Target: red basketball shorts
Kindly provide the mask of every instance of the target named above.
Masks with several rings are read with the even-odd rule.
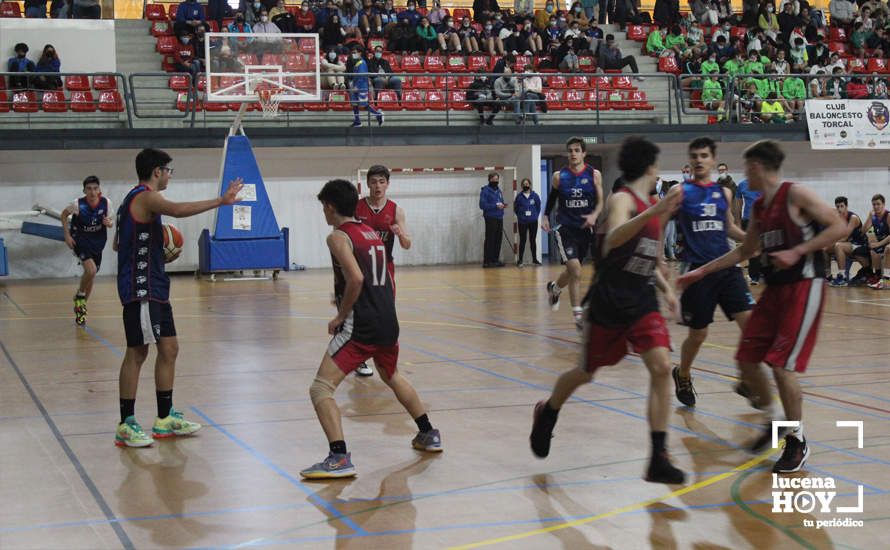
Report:
[[[657,347],[671,348],[670,335],[664,319],[659,312],[652,312],[643,316],[631,325],[622,327],[608,327],[589,322],[585,324],[583,348],[584,352],[581,359],[581,368],[590,373],[600,367],[614,365],[627,355],[630,347],[635,353],[641,354]]]
[[[754,308],[741,337],[741,341],[735,357],[737,361],[749,363],[765,362],[770,366],[804,373],[815,345],[825,292],[824,279],[816,278],[780,285],[767,286]]]
[[[372,358],[377,369],[385,372],[388,378],[394,374],[397,366],[399,351],[398,343],[388,346],[361,343],[353,340],[349,340],[332,353],[329,346],[329,352],[335,364],[347,375],[356,369],[361,364]]]

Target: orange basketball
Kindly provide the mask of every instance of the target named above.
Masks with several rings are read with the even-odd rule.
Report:
[[[171,224],[164,224],[162,227],[164,240],[163,247],[165,255],[165,261],[170,262],[179,253],[181,252],[184,242],[182,234],[176,227]]]

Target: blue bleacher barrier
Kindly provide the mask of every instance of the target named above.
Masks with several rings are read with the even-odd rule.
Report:
[[[199,241],[199,270],[204,273],[225,271],[266,269],[287,270],[290,264],[288,245],[289,235],[288,228],[279,228],[254,155],[248,139],[245,135],[232,135],[227,138],[224,150],[224,164],[220,188],[220,196],[224,193],[230,182],[238,177],[243,179],[245,186],[241,196],[248,194],[255,195],[234,205],[222,206],[216,211],[216,221],[213,236],[207,228],[202,231]]]
[[[8,269],[7,250],[5,246],[4,240],[0,237],[0,276],[4,276],[8,275]]]

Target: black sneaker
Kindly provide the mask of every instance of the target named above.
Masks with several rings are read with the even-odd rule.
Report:
[[[779,460],[774,464],[773,473],[792,473],[801,470],[805,463],[809,455],[809,449],[805,440],[802,441],[793,436],[785,436],[785,448],[783,453]]]
[[[735,393],[747,399],[750,405],[754,408],[760,410],[764,410],[765,407],[762,405],[759,397],[753,394],[748,386],[744,381],[741,381],[734,386]]]
[[[680,376],[679,367],[675,367],[672,371],[672,375],[675,386],[675,390],[676,396],[681,403],[690,407],[694,407],[696,403],[696,394],[692,382],[692,377],[684,378]]]
[[[530,445],[533,453],[539,458],[544,458],[548,456],[550,448],[552,436],[552,432],[556,422],[556,418],[545,418],[543,414],[547,400],[541,400],[535,406],[533,416],[533,424],[530,436]]]
[[[683,484],[685,481],[685,473],[671,464],[670,459],[666,450],[652,456],[644,479],[649,482],[671,484]]]
[[[767,422],[764,426],[761,435],[747,445],[748,450],[753,453],[759,453],[767,449],[772,443],[772,422]],[[789,427],[778,427],[777,438],[778,439],[784,438],[789,432]]]

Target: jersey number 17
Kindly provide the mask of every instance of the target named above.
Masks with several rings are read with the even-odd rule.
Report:
[[[386,263],[386,253],[385,246],[381,245],[375,245],[370,247],[368,252],[371,258],[372,284],[374,286],[384,286],[387,274]],[[378,271],[378,265],[380,266]]]

